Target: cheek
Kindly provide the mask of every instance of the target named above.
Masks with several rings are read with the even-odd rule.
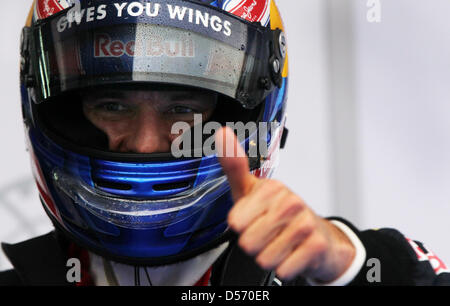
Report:
[[[165,121],[165,130],[169,131],[168,135],[172,143],[177,137],[181,136],[181,135],[183,131],[182,130],[174,129],[178,132],[175,134],[171,133],[173,125],[178,122],[185,122],[190,125],[191,129],[194,125],[194,119],[186,121],[187,120],[171,120]],[[201,130],[203,131],[204,126],[208,121],[211,117],[214,112],[214,108],[209,110],[202,113],[202,123]]]
[[[209,121],[208,120],[210,119],[214,112],[214,109],[211,109],[203,113],[203,118],[202,116],[203,122]]]
[[[130,122],[126,121],[111,122],[105,121],[100,121],[98,127],[107,135],[111,142],[126,135],[132,133],[133,129],[132,130],[132,125]]]
[[[92,112],[88,110],[84,110],[84,113],[87,119],[95,126],[106,134],[110,141],[122,136],[130,131],[130,124],[129,120],[112,121],[103,119],[101,116],[97,116]]]
[[[178,133],[174,134],[171,133],[172,129],[172,126],[176,123],[181,121],[182,122],[186,122],[192,129],[194,126],[194,120],[187,121],[181,120],[177,120],[179,121],[171,121],[166,124],[166,130],[170,132],[168,134],[171,142],[172,142],[178,137],[182,135],[183,131],[183,130],[174,129]],[[214,111],[213,108],[212,110],[202,113],[202,125],[200,128],[203,133],[204,124],[205,125],[206,124],[212,115]],[[193,128],[190,133],[194,133]]]
[[[178,121],[170,121],[163,123],[165,131],[168,131],[163,133],[167,134],[167,137],[169,140],[171,144],[175,139],[181,135],[183,131],[181,130],[175,129],[173,130],[177,132],[174,134],[172,134],[172,129],[173,125]]]

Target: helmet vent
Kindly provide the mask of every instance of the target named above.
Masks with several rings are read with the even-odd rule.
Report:
[[[131,190],[132,188],[131,184],[119,183],[105,180],[95,179],[94,182],[95,183],[97,187],[109,189],[118,190]]]
[[[166,191],[175,190],[186,189],[190,187],[190,183],[189,181],[185,181],[183,182],[169,183],[165,184],[161,184],[153,185],[153,190],[156,191]]]

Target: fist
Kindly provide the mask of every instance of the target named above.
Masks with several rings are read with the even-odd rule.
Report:
[[[350,265],[355,255],[355,249],[347,236],[331,223],[315,214],[305,203],[301,198],[279,181],[268,179],[260,179],[252,175],[249,170],[248,160],[244,152],[232,130],[228,128],[223,128],[216,133],[216,145],[218,152],[223,153],[219,159],[224,172],[227,176],[231,188],[234,205],[228,216],[229,227],[239,235],[238,245],[249,255],[254,256],[260,267],[266,270],[275,270],[279,279],[288,280],[300,276],[312,279],[317,282],[327,283],[337,279]],[[227,156],[229,148],[235,148],[233,156]]]

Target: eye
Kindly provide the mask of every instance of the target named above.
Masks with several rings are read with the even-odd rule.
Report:
[[[108,112],[121,112],[128,111],[129,109],[128,107],[120,103],[116,102],[103,102],[105,103],[98,104],[96,107],[97,109]]]
[[[174,106],[176,107],[172,107],[167,113],[172,114],[189,114],[197,112],[197,111],[189,107],[185,106]]]

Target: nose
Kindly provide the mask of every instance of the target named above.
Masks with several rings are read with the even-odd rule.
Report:
[[[169,134],[170,130],[167,130],[166,123],[158,115],[154,110],[148,110],[139,114],[131,124],[130,129],[128,134],[122,142],[123,150],[128,152],[139,153],[166,153],[170,152],[171,139]]]

